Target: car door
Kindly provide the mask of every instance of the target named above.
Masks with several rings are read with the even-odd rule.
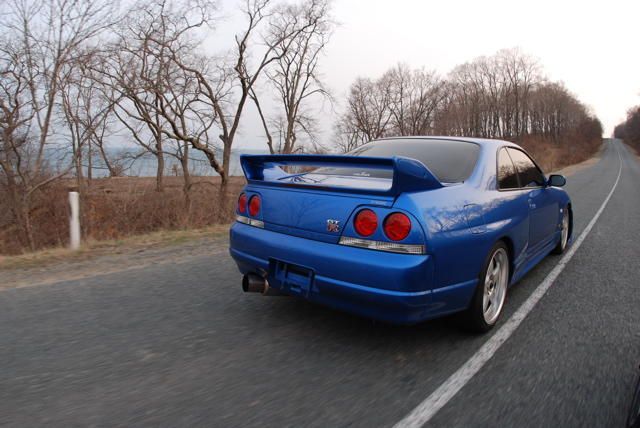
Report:
[[[507,149],[517,170],[521,189],[525,192],[529,208],[529,245],[530,253],[535,253],[552,240],[558,223],[558,216],[559,208],[558,203],[552,192],[546,185],[546,178],[542,172],[531,158],[523,151],[511,147]]]
[[[514,265],[516,272],[526,259],[529,237],[529,210],[526,192],[521,189],[516,169],[505,147],[499,150],[497,157],[497,189],[500,194],[500,220],[507,220],[510,225],[513,248]]]

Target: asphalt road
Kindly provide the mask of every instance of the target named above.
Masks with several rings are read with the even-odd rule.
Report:
[[[476,336],[462,332],[452,317],[407,328],[384,325],[312,305],[296,299],[247,295],[240,291],[240,277],[228,255],[217,253],[72,281],[0,291],[0,425],[20,427],[51,426],[278,426],[357,427],[392,426],[404,417],[461,366],[492,335]],[[594,228],[542,300],[485,366],[431,420],[428,426],[549,426],[578,427],[623,426],[640,360],[640,164],[624,145],[609,141],[600,162],[569,177],[567,188],[574,203],[576,237],[595,214],[616,180],[622,154],[622,173],[618,187]],[[502,323],[522,304],[560,259],[552,255],[511,289]]]

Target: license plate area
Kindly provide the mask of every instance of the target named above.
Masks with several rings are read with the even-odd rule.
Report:
[[[273,277],[282,287],[283,291],[307,297],[311,290],[314,278],[314,273],[312,269],[278,260],[272,259],[270,261],[270,272]]]

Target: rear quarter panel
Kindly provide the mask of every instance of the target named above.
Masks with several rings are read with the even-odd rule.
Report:
[[[425,231],[427,251],[434,259],[434,296],[437,300],[437,289],[456,289],[457,298],[452,300],[455,304],[466,306],[471,298],[480,272],[491,248],[498,240],[504,239],[513,255],[512,260],[521,263],[526,252],[529,227],[528,206],[520,191],[501,192],[496,189],[495,148],[483,147],[476,169],[467,182],[429,191],[402,195],[395,204],[416,213]],[[450,310],[462,309],[458,307]]]

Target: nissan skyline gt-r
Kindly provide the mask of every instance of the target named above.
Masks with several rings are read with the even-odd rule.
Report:
[[[458,312],[470,328],[482,332],[493,328],[502,312],[508,289],[551,252],[562,253],[571,241],[573,213],[570,198],[562,188],[566,181],[561,175],[546,176],[531,157],[519,146],[511,142],[485,139],[449,137],[403,137],[372,141],[344,155],[242,155],[241,164],[248,183],[238,198],[236,220],[230,231],[230,252],[243,276],[243,291],[296,296],[341,310],[392,323],[411,324]]]

